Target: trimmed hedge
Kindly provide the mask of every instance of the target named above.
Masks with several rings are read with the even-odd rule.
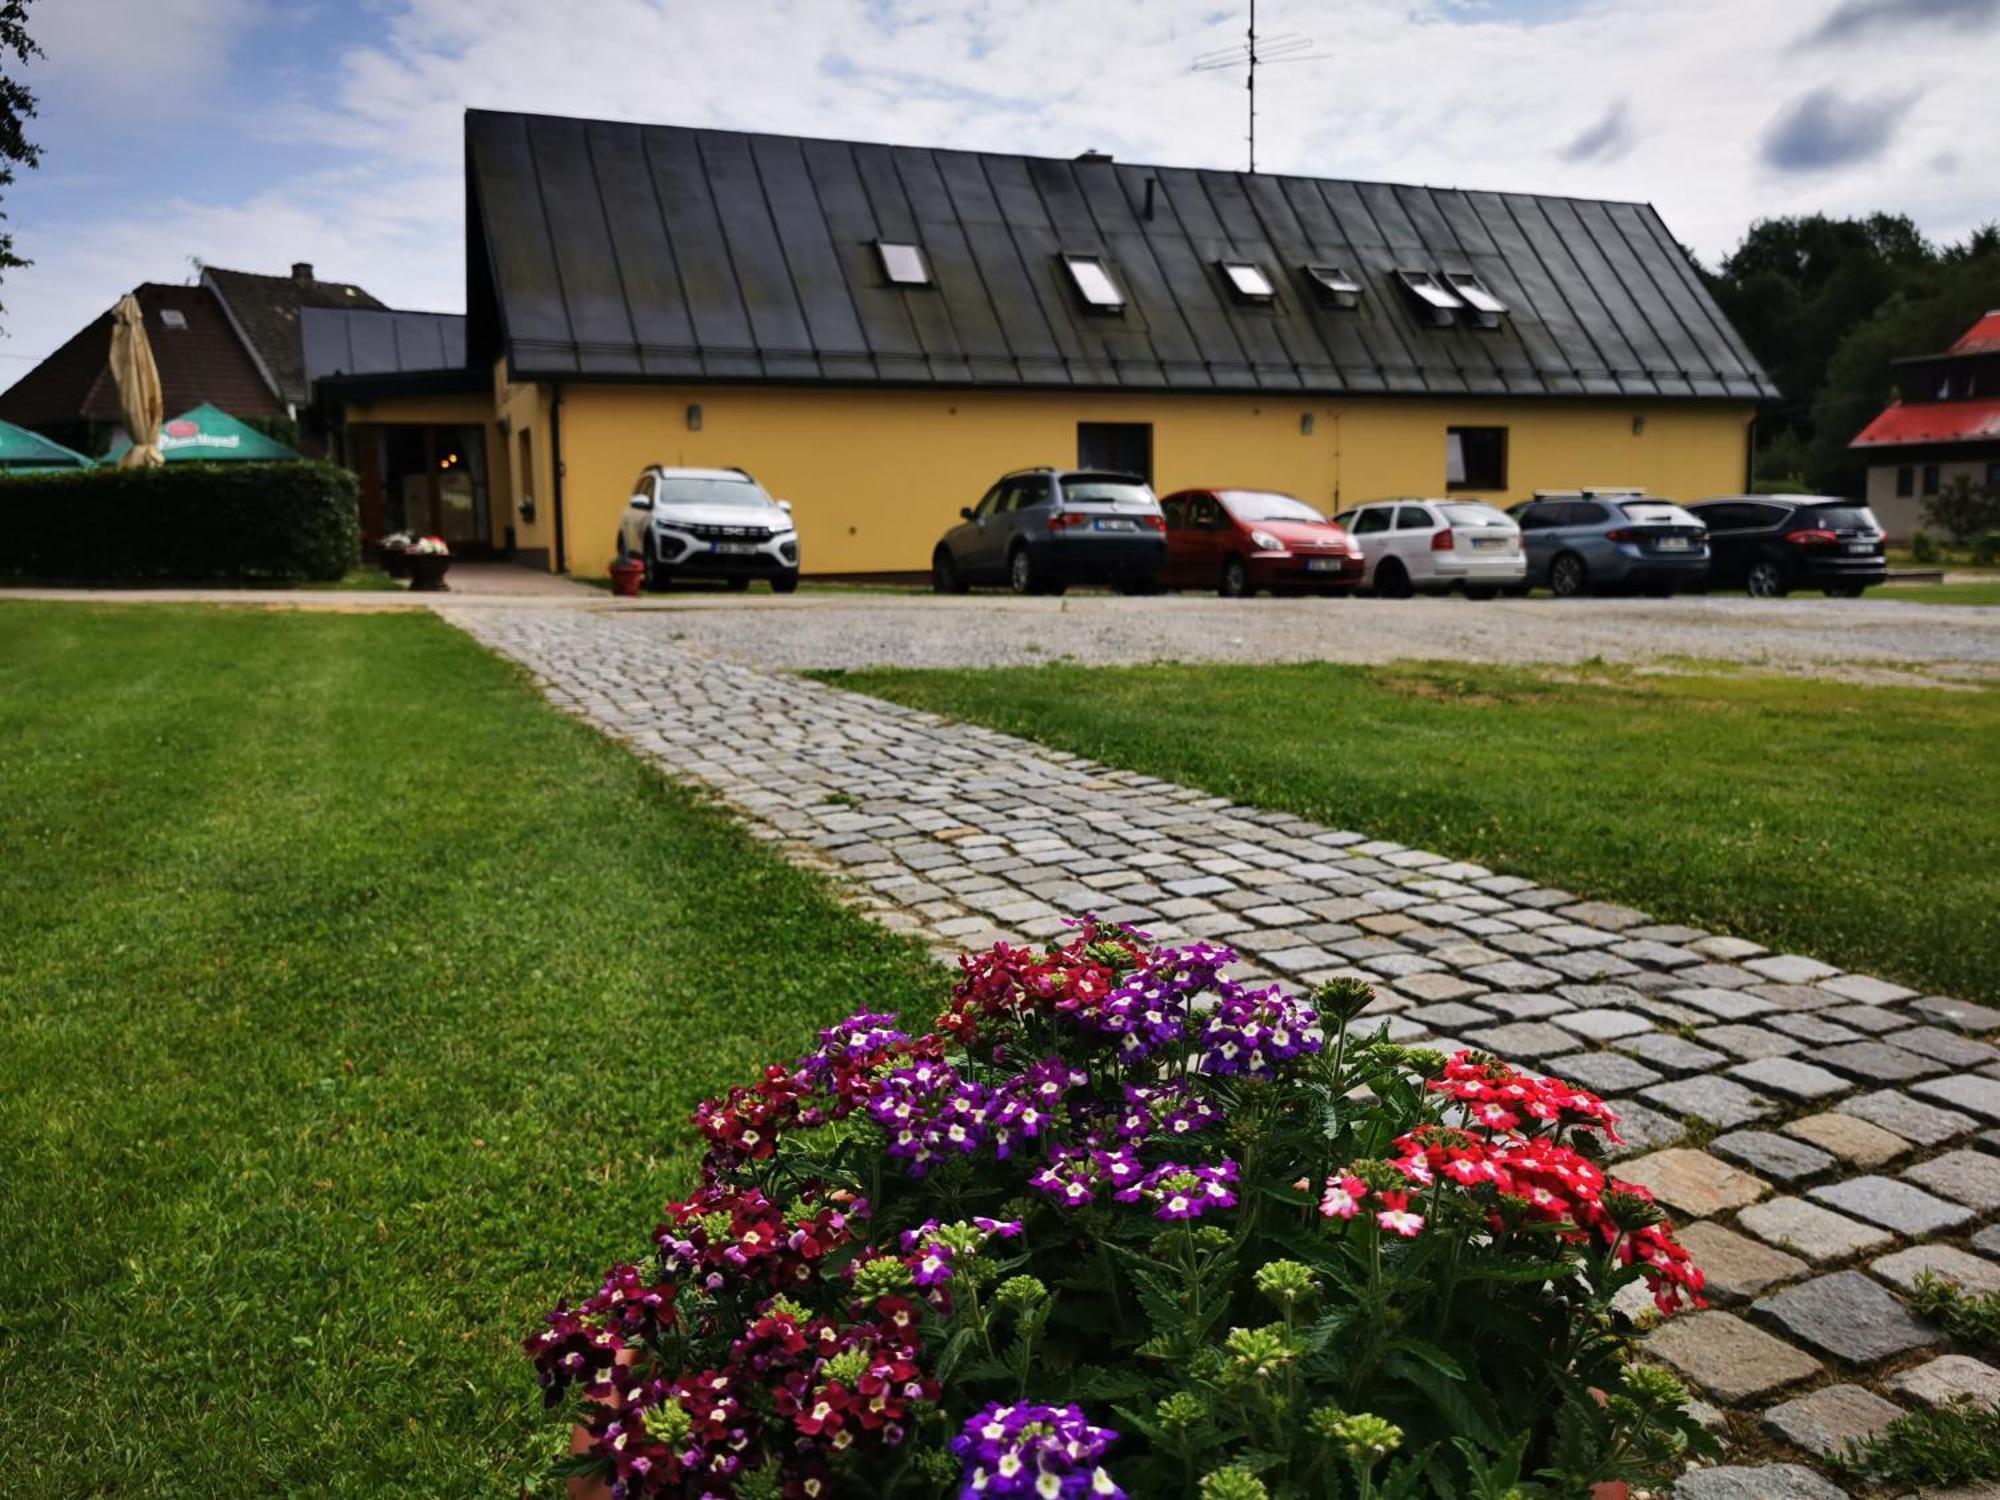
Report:
[[[271,463],[184,463],[149,469],[105,469],[0,477],[0,570],[46,579],[86,581],[171,580],[278,581],[337,580],[359,562],[358,492],[355,476],[329,463],[288,461]]]

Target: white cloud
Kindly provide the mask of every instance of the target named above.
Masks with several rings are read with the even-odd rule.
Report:
[[[256,129],[347,152],[353,172],[271,184],[229,209],[174,208],[127,217],[109,234],[80,223],[40,225],[37,299],[63,300],[60,316],[27,308],[24,279],[5,288],[17,349],[53,343],[132,281],[173,275],[187,255],[278,269],[301,257],[398,303],[457,307],[461,297],[461,113],[468,105],[1068,156],[1091,146],[1128,158],[1217,167],[1242,164],[1244,91],[1237,75],[1190,71],[1195,55],[1242,41],[1242,22],[1231,0],[569,0],[381,0],[377,39],[326,61],[323,87]],[[1795,50],[1829,8],[1825,0],[1704,0],[1466,5],[1457,0],[1351,0],[1336,9],[1298,0],[1263,0],[1260,30],[1313,34],[1325,59],[1269,69],[1259,77],[1259,158],[1266,169],[1653,201],[1682,240],[1718,257],[1758,215],[1903,210],[1940,237],[1959,235],[1993,213],[1985,187],[1966,166],[2000,153],[2000,122],[1987,105],[1987,79],[1953,27],[1927,27],[1873,37],[1870,75],[1924,79],[1925,89],[1879,154],[1820,174],[1781,174],[1760,162],[1756,145],[1785,104],[1817,88],[1853,86],[1852,57]],[[193,29],[171,43],[163,20],[120,45],[200,51],[260,0],[64,0],[47,11],[172,8]],[[1564,152],[1611,101],[1624,101],[1618,150]]]

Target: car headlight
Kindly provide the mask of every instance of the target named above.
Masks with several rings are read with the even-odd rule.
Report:
[[[1285,544],[1278,538],[1265,531],[1258,530],[1251,533],[1251,539],[1254,545],[1261,550],[1282,552],[1286,550]]]

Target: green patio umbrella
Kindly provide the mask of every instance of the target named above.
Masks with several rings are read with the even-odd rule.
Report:
[[[90,459],[34,432],[0,420],[0,473],[26,473],[92,467]]]
[[[167,463],[194,461],[279,461],[300,459],[301,454],[259,432],[211,404],[204,403],[162,424],[160,447]],[[113,463],[131,444],[126,443],[113,450],[103,462]]]

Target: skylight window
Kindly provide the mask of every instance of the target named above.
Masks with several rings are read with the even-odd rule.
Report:
[[[185,313],[177,309],[161,309],[160,316],[163,328],[185,330],[188,326]]]
[[[1063,262],[1078,292],[1093,309],[1108,312],[1123,311],[1126,299],[1109,272],[1102,257],[1065,254]]]
[[[1357,307],[1363,288],[1356,278],[1343,268],[1327,265],[1308,265],[1303,269],[1322,300],[1342,308]]]
[[[1508,312],[1508,308],[1483,282],[1478,276],[1468,273],[1447,273],[1446,279],[1452,291],[1472,310],[1477,327],[1491,328],[1499,326],[1499,318]]]
[[[901,286],[927,286],[933,284],[929,269],[920,247],[912,244],[881,241],[876,246],[884,274],[890,283]]]
[[[1261,267],[1250,261],[1219,261],[1220,267],[1237,297],[1248,302],[1269,303],[1275,300],[1275,288]]]
[[[1453,313],[1467,305],[1431,272],[1422,270],[1400,270],[1395,274],[1417,308],[1427,316],[1429,321],[1438,326],[1448,326],[1453,320]]]

